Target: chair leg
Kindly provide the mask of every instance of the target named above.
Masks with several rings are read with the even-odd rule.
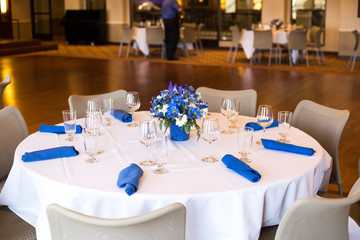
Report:
[[[118,53],[119,58],[120,57],[122,52],[123,42],[121,42],[119,48]]]
[[[232,62],[233,64],[235,62],[236,54],[237,56],[238,46],[236,46],[234,52]]]
[[[127,45],[126,58],[128,58],[130,50],[130,47],[131,43],[128,43]]]
[[[321,65],[320,56],[319,55],[319,51],[320,50],[316,49],[317,61],[318,59],[318,65]]]
[[[352,61],[351,72],[353,72],[356,60],[357,56],[355,51],[355,55],[353,57]]]
[[[202,55],[204,55],[204,51],[202,41],[200,38],[198,41]]]
[[[288,52],[289,52],[288,56],[289,54],[289,64],[291,68],[292,66],[292,50],[289,49]]]
[[[323,63],[324,64],[325,64],[325,60],[324,53],[322,49],[320,49],[322,59]]]
[[[342,185],[341,183],[336,184],[338,185],[339,195],[342,196],[343,196]]]
[[[272,49],[269,50],[269,55],[268,66],[271,66],[271,61],[272,53]]]
[[[199,52],[199,48],[197,42],[194,42],[195,48],[196,48],[196,52],[198,57],[200,56]]]
[[[232,50],[232,46],[230,46],[227,58],[227,62],[229,62]]]
[[[309,51],[305,50],[306,58],[306,64],[308,68],[309,66],[309,61],[308,56],[308,52]],[[303,53],[304,51],[303,49],[302,53],[305,54]]]

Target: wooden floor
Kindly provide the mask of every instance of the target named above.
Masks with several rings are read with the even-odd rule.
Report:
[[[351,74],[284,71],[270,68],[266,69],[245,67],[209,66],[148,61],[95,59],[40,55],[0,57],[0,77],[4,78],[7,74],[11,75],[13,81],[4,91],[4,106],[13,105],[20,109],[28,125],[30,133],[37,131],[40,124],[55,124],[62,121],[61,111],[68,108],[67,98],[73,94],[94,94],[103,93],[120,89],[140,91],[141,100],[141,110],[149,110],[151,97],[156,95],[172,81],[178,84],[187,84],[195,87],[204,86],[221,89],[255,89],[258,94],[258,104],[269,104],[273,106],[274,112],[281,110],[294,110],[298,102],[304,99],[309,99],[324,105],[340,109],[349,109],[351,113],[340,143],[340,161],[344,192],[347,194],[350,188],[357,178],[357,170],[360,153],[360,129],[359,125],[360,113],[360,76]],[[337,186],[331,185],[330,190],[335,191]]]

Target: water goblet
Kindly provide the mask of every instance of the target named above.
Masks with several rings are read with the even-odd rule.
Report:
[[[156,142],[154,143],[153,154],[157,168],[152,171],[156,174],[164,174],[168,172],[169,170],[163,167],[167,163],[168,155],[168,145],[167,147],[168,141],[168,136],[164,135],[163,135],[159,137],[158,136]]]
[[[85,153],[89,155],[89,158],[86,159],[86,162],[91,163],[99,162],[97,161],[99,160],[95,158],[95,156],[98,152],[98,143],[99,133],[99,129],[91,129],[85,128],[84,130],[83,128],[84,145],[85,149]]]
[[[64,140],[68,141],[74,141],[78,139],[74,136],[74,135],[76,131],[76,123],[77,115],[75,110],[66,110],[62,111],[63,118],[65,131],[68,136],[69,137]]]
[[[103,126],[101,112],[97,111],[93,112],[87,112],[85,120],[85,128],[92,131],[98,131],[100,136],[103,130]],[[97,153],[99,154],[104,152],[104,150],[98,149],[98,151]]]
[[[273,116],[272,107],[269,105],[260,105],[258,109],[257,116],[257,121],[259,125],[263,127],[263,136],[265,135],[266,131],[266,127],[270,126],[272,124],[273,120]],[[258,143],[256,144],[261,144],[261,140],[256,142]]]
[[[252,144],[253,136],[253,128],[247,127],[243,128],[238,128],[237,133],[238,131],[238,150],[240,154],[240,160],[241,160],[247,163],[250,163],[251,161],[248,157],[249,152],[250,154]]]
[[[138,135],[140,143],[144,144],[146,146],[147,152],[147,159],[138,163],[141,165],[146,166],[151,166],[155,165],[155,163],[150,157],[150,146],[154,144],[156,141],[157,137],[157,133],[156,129],[155,122],[151,120],[143,120],[142,122],[141,120],[138,130]]]
[[[240,99],[234,99],[235,101],[235,114],[231,117],[230,118],[230,124],[229,128],[234,129],[238,127],[236,125],[239,117],[240,105]]]
[[[86,110],[87,114],[89,112],[94,112],[101,111],[100,106],[100,100],[96,98],[92,99],[89,99],[87,102],[87,106]]]
[[[105,125],[107,126],[111,126],[113,123],[114,105],[114,99],[112,98],[106,98],[108,99],[103,99],[103,114],[105,121]]]
[[[211,152],[213,148],[212,147],[212,143],[218,139],[220,131],[218,119],[216,118],[210,117],[204,119],[202,124],[201,133],[202,138],[209,143],[209,152]],[[202,161],[208,162],[210,163],[218,161],[218,159],[211,153],[209,156],[205,157],[202,158]]]
[[[132,122],[127,125],[130,127],[137,127],[138,125],[134,120],[134,112],[140,108],[140,100],[138,92],[132,91],[131,91],[127,93],[126,98],[126,105],[130,112],[131,112],[132,118]]]
[[[233,134],[234,132],[234,131],[230,129],[230,118],[235,115],[236,110],[235,105],[235,100],[231,98],[223,98],[222,101],[221,108],[221,112],[227,119],[227,129],[222,131],[221,133],[226,134]]]
[[[292,112],[288,111],[279,111],[278,114],[278,126],[280,138],[278,141],[281,142],[286,143],[290,141],[286,138],[289,134],[291,126]]]

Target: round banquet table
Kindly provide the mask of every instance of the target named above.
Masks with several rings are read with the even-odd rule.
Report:
[[[290,137],[291,143],[312,148],[317,151],[313,156],[309,156],[269,150],[255,144],[250,155],[252,161],[249,165],[260,173],[262,178],[254,184],[228,168],[220,160],[226,153],[238,156],[236,135],[221,135],[211,148],[220,161],[213,163],[206,163],[199,160],[209,152],[208,143],[201,139],[197,140],[196,131],[191,132],[190,140],[183,142],[169,142],[168,173],[163,175],[156,175],[151,171],[156,167],[142,167],[144,173],[140,180],[137,192],[130,196],[126,194],[123,188],[119,188],[116,184],[119,172],[131,163],[137,163],[146,157],[145,147],[137,140],[137,128],[131,128],[116,119],[114,126],[106,126],[101,138],[100,148],[105,151],[98,155],[99,163],[85,163],[87,156],[84,152],[82,135],[78,135],[78,140],[74,142],[65,141],[66,136],[39,132],[30,135],[16,149],[14,163],[0,196],[0,204],[6,204],[18,215],[36,227],[38,240],[50,240],[50,232],[45,209],[52,202],[81,213],[102,218],[122,218],[134,216],[158,209],[175,202],[181,202],[186,208],[186,239],[202,240],[235,239],[258,239],[261,227],[278,224],[286,211],[293,202],[300,198],[315,195],[319,189],[326,190],[331,170],[332,160],[326,151],[310,136],[295,128],[291,128]],[[76,157],[64,158],[24,163],[20,157],[26,152],[55,147],[72,144],[81,153]],[[265,138],[275,139],[279,138],[277,128],[267,129]],[[256,119],[240,115],[237,125],[240,127]],[[151,118],[148,112],[135,112],[135,121]],[[225,119],[220,113],[211,113],[218,118],[223,129],[226,125]],[[254,133],[254,142],[261,136],[261,131]],[[83,125],[83,119],[78,122]]]

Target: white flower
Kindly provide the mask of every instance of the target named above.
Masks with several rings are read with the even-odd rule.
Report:
[[[161,109],[159,109],[159,113],[162,113],[164,117],[168,109],[169,105],[168,104],[164,104],[166,105],[163,105]]]
[[[201,109],[202,117],[204,117],[205,118],[208,114],[208,108],[203,108],[205,109]]]
[[[184,115],[180,118],[176,118],[176,125],[180,127],[184,126],[187,122],[187,115]]]

